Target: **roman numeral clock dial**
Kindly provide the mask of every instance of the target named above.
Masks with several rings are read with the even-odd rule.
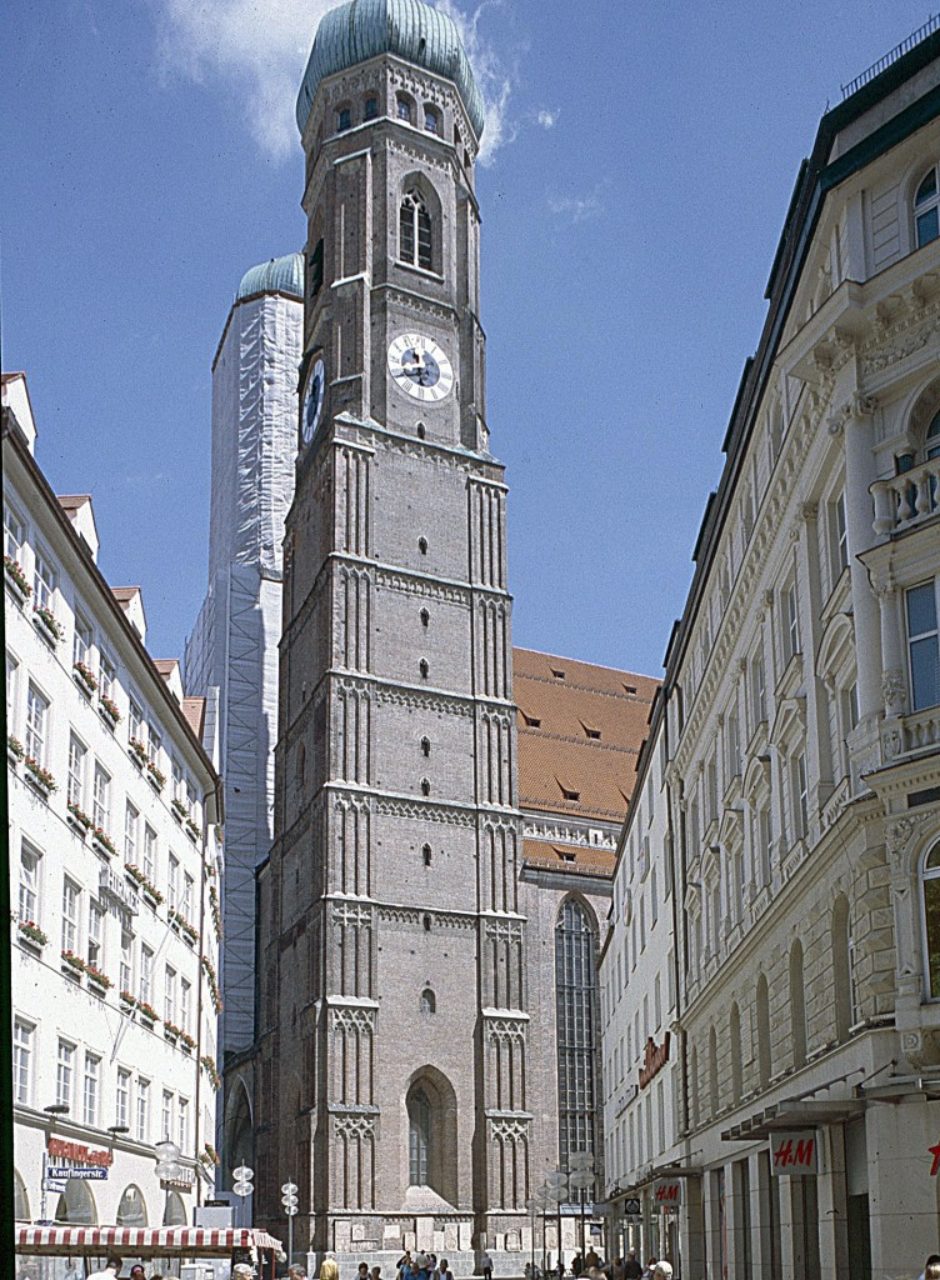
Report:
[[[413,399],[423,402],[436,402],[442,400],[452,389],[454,381],[453,367],[446,353],[433,339],[418,333],[405,333],[394,339],[388,347],[388,364],[393,380],[400,390]]]

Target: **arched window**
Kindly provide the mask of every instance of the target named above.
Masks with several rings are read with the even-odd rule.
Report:
[[[771,1070],[771,1051],[768,983],[765,975],[761,973],[758,978],[756,993],[756,1012],[758,1051],[758,1073],[760,1089],[766,1089],[769,1085]]]
[[[440,134],[440,114],[435,106],[426,105],[424,111],[424,126],[426,131],[436,134]]]
[[[556,1004],[560,1167],[567,1167],[570,1152],[595,1152],[596,1064],[596,935],[586,909],[577,899],[567,898],[561,909],[555,931]]]
[[[420,784],[421,794],[426,797],[430,795],[431,785],[429,779],[423,778]]]
[[[739,1008],[736,1002],[732,1004],[729,1021],[729,1033],[731,1064],[732,1103],[736,1105],[740,1104],[742,1093],[742,1057],[741,1026]]]
[[[146,1227],[148,1223],[145,1200],[137,1185],[130,1184],[124,1191],[118,1207],[116,1220],[118,1225],[132,1227]]]
[[[921,180],[916,190],[914,198],[914,219],[917,248],[937,239],[940,234],[940,195],[938,191],[937,170],[935,165]]]
[[[422,753],[425,758],[429,757],[431,753],[431,743],[428,737],[423,737],[420,744]]]
[[[424,914],[422,918],[422,924],[425,932],[430,932],[432,927],[432,918],[430,914]]]
[[[398,119],[409,123],[413,123],[414,117],[412,101],[405,94],[399,94],[396,99],[396,113]]]
[[[421,555],[426,555],[428,550],[428,541],[424,536],[418,538],[418,548]]]
[[[429,612],[426,608],[422,608],[420,612],[420,618],[422,626],[426,628],[429,626],[430,616]]]
[[[851,1028],[858,1020],[857,998],[854,973],[849,905],[844,895],[839,895],[833,907],[831,935],[834,984],[835,1024],[836,1036],[840,1042],[847,1038]]]
[[[431,1148],[431,1107],[423,1089],[419,1088],[412,1093],[408,1103],[409,1131],[409,1181],[411,1185],[428,1185]]]
[[[378,100],[375,96],[366,98],[364,105],[363,116],[364,120],[368,121],[376,119],[379,113],[378,108]]]
[[[31,1218],[27,1193],[24,1180],[15,1168],[13,1174],[13,1182],[14,1196],[13,1201],[15,1222],[29,1222]]]
[[[791,1025],[792,1064],[794,1068],[801,1068],[806,1062],[806,1031],[803,952],[801,943],[798,939],[793,942],[790,953],[789,970],[789,990]]]
[[[352,121],[351,114],[351,110],[348,105],[344,105],[337,110],[336,115],[336,122],[337,132],[342,132],[348,130],[351,126]]]
[[[55,1213],[55,1221],[81,1225],[95,1225],[97,1221],[97,1214],[94,1199],[87,1183],[82,1180],[71,1178],[66,1182],[66,1191],[59,1196]]]
[[[717,1035],[714,1026],[709,1031],[709,1084],[710,1116],[712,1120],[718,1115],[720,1094],[719,1089],[717,1043]]]
[[[418,192],[413,189],[403,197],[400,208],[399,241],[399,256],[402,262],[428,270],[432,270],[432,226],[431,217],[426,204]]]
[[[698,1127],[700,1118],[699,1104],[700,1092],[700,1086],[698,1066],[698,1055],[697,1046],[693,1046],[691,1051],[689,1072],[690,1118],[693,1130]]]
[[[427,867],[431,866],[432,860],[432,850],[430,844],[424,844],[422,847],[422,853],[424,865]]]
[[[925,952],[925,963],[928,986],[928,993],[931,998],[940,997],[940,843],[936,843],[929,851],[924,860],[922,875],[922,906]]]
[[[925,459],[930,460],[940,456],[940,411],[933,416],[928,426],[925,436]]]
[[[429,672],[429,665],[426,659],[421,659],[419,663],[419,671],[422,679],[427,679]]]
[[[436,999],[433,991],[429,988],[425,988],[421,993],[420,1002],[420,1012],[423,1014],[434,1014],[436,1011]]]
[[[306,759],[305,746],[302,741],[297,747],[296,758],[296,781],[298,785],[303,786],[306,778]]]
[[[174,1191],[168,1189],[163,1218],[163,1226],[185,1226],[188,1220],[185,1205],[180,1195]]]

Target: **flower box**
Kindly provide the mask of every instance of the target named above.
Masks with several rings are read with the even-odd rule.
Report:
[[[172,1023],[164,1022],[163,1030],[164,1038],[172,1044],[176,1044],[178,1038],[181,1030]]]
[[[11,588],[12,592],[21,604],[26,602],[32,594],[32,589],[21,566],[13,557],[4,554],[4,578]]]
[[[24,759],[25,753],[25,749],[19,739],[12,735],[8,735],[7,747],[8,751],[8,758],[11,763],[15,764]]]
[[[78,661],[73,664],[73,678],[81,691],[90,699],[97,689],[98,685],[97,679],[87,665],[82,662]]]
[[[180,1048],[187,1054],[191,1054],[195,1047],[196,1041],[187,1031],[180,1030],[178,1039]]]
[[[141,1021],[148,1029],[153,1030],[156,1022],[160,1021],[155,1009],[147,1002],[139,999],[136,1003],[140,1016]]]
[[[134,864],[126,864],[124,870],[127,877],[134,881],[139,888],[142,895],[149,904],[154,907],[163,902],[163,895],[152,883],[144,872]]]
[[[128,741],[128,751],[136,763],[142,768],[146,767],[149,761],[146,748],[142,742],[138,739],[131,737]]]
[[[119,999],[121,1011],[132,1015],[138,1004],[136,997],[130,992],[125,990],[120,992]]]
[[[214,1060],[210,1055],[206,1054],[201,1056],[200,1063],[207,1075],[211,1083],[216,1090],[221,1089],[222,1081]]]
[[[44,798],[57,789],[57,785],[51,773],[43,767],[32,756],[26,756],[24,762],[27,773],[27,779]]]
[[[99,699],[98,706],[99,715],[112,729],[121,721],[121,714],[114,700],[106,695],[102,695]]]
[[[177,798],[174,798],[171,803],[171,809],[174,817],[181,823],[185,822],[187,818],[188,812],[184,803]]]
[[[61,951],[61,959],[63,971],[76,978],[86,970],[86,963],[84,959],[69,949]]]
[[[95,828],[92,837],[92,846],[96,851],[104,854],[109,857],[116,856],[117,851],[115,846],[109,835],[102,828]]]
[[[187,834],[193,843],[197,843],[199,838],[200,833],[198,825],[190,819],[188,819],[185,824]]]
[[[166,775],[158,768],[154,762],[147,760],[146,769],[148,780],[158,792],[162,791],[166,784]]]
[[[48,941],[48,937],[33,920],[23,921],[18,919],[17,924],[19,941],[24,945],[40,950]]]
[[[74,801],[69,801],[67,808],[67,821],[80,836],[83,840],[88,831],[93,827],[93,821]]]
[[[88,986],[92,993],[104,997],[113,984],[112,979],[90,962],[86,964],[85,970],[88,982]]]
[[[50,609],[43,607],[34,609],[33,620],[35,626],[42,636],[53,648],[60,642],[64,635],[64,629]]]

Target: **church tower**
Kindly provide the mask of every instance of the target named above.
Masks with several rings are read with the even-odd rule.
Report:
[[[297,104],[306,160],[306,279],[295,497],[286,522],[274,848],[259,876],[258,1068],[254,1123],[258,1135],[256,1217],[281,1225],[278,1187],[291,1176],[300,1186],[297,1246],[367,1257],[408,1245],[450,1256],[478,1247],[519,1249],[528,1220],[532,1112],[528,1095],[525,924],[516,900],[521,819],[517,806],[509,594],[506,577],[506,492],[502,467],[489,451],[485,411],[484,335],[479,318],[479,212],[474,193],[474,162],[483,125],[482,102],[456,29],[446,15],[416,0],[354,0],[329,12],[319,26]]]

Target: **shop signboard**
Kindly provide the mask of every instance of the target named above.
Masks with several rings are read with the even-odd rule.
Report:
[[[770,1143],[770,1160],[772,1173],[777,1176],[815,1176],[819,1171],[818,1137],[817,1131],[813,1129],[801,1131],[782,1131],[771,1136]]]
[[[639,1217],[641,1213],[641,1203],[639,1197],[629,1197],[625,1199],[623,1211],[625,1216],[630,1217]]]
[[[678,1208],[682,1201],[682,1179],[673,1177],[660,1179],[654,1182],[652,1192],[653,1201],[655,1206],[662,1210]]]

